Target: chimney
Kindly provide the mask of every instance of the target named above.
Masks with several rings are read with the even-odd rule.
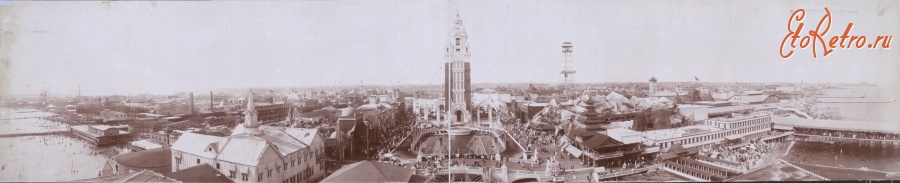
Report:
[[[209,101],[210,112],[214,112],[213,97],[213,93],[214,92],[210,91],[210,103]]]
[[[194,102],[193,92],[191,92],[189,93],[190,107],[191,115],[195,115]]]

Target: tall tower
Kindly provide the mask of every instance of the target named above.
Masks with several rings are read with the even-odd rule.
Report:
[[[563,76],[563,87],[565,93],[570,93],[570,87],[574,82],[574,78],[572,77],[577,71],[573,68],[572,49],[573,46],[571,42],[564,42],[562,45],[563,62],[563,66],[560,72]]]
[[[450,121],[455,122],[469,122],[471,116],[468,111],[471,107],[471,96],[470,57],[469,46],[467,40],[468,37],[457,9],[454,18],[452,28],[450,33],[449,42],[446,48],[447,58],[445,65],[445,82],[444,86],[445,96],[445,103],[447,107]]]
[[[214,96],[213,98],[213,93],[214,92],[210,91],[210,97],[209,108],[210,112],[215,112],[214,109],[213,100]]]
[[[245,119],[244,123],[245,131],[246,134],[255,135],[259,135],[260,133],[259,129],[257,128],[261,125],[260,124],[258,120],[258,113],[255,109],[255,105],[254,103],[252,90],[248,90],[248,96],[247,107],[245,113]]]
[[[194,101],[193,92],[191,92],[189,93],[189,97],[190,111],[192,116],[196,114],[195,110],[195,106]]]
[[[649,81],[649,95],[652,95],[656,93],[656,85],[657,79],[655,77],[651,77],[651,79]]]

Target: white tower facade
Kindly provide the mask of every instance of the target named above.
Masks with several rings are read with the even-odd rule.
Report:
[[[446,48],[445,79],[445,103],[448,105],[447,110],[450,122],[468,122],[472,119],[469,110],[471,107],[471,94],[470,61],[471,54],[469,53],[468,37],[458,11],[454,15],[452,29],[449,38],[449,42]]]

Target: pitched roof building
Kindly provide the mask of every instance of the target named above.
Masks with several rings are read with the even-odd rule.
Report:
[[[245,113],[245,121],[243,125],[239,125],[230,136],[220,137],[190,133],[183,134],[172,146],[173,160],[172,171],[184,170],[199,165],[208,164],[235,182],[302,182],[315,181],[322,178],[324,174],[323,160],[324,154],[324,140],[317,129],[309,129],[263,126],[257,119],[257,114],[251,93],[248,97],[249,104]]]

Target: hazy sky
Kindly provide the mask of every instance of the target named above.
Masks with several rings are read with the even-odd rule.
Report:
[[[577,82],[643,82],[654,76],[661,81],[692,81],[696,75],[703,82],[873,82],[898,88],[900,81],[900,41],[894,40],[891,49],[837,49],[830,56],[813,59],[811,49],[797,49],[790,59],[782,59],[778,52],[792,9],[808,9],[804,33],[813,28],[828,7],[832,12],[833,23],[826,39],[843,32],[849,22],[855,23],[851,35],[866,35],[870,44],[879,35],[900,36],[900,1],[527,1],[320,1],[298,2],[281,1],[221,2],[2,2],[0,8],[2,19],[2,59],[10,64],[3,69],[2,90],[9,94],[37,94],[43,83],[54,93],[75,94],[79,82],[85,94],[193,91],[233,87],[383,84],[425,84],[440,85],[452,10],[459,10],[468,33],[472,55],[472,80],[477,83],[560,82],[561,42],[573,41]]]

